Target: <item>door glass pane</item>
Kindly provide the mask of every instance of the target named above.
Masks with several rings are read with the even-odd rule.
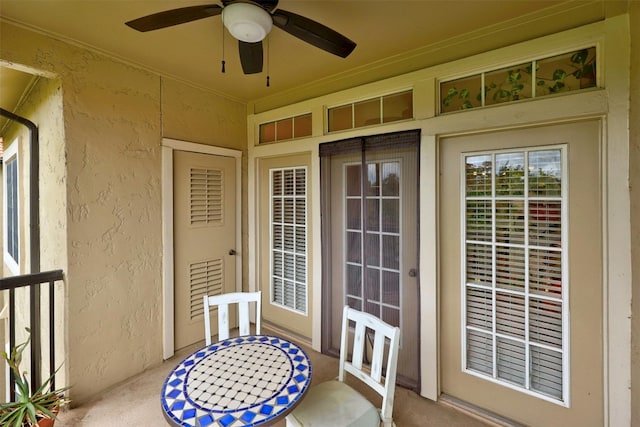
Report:
[[[400,184],[399,180],[400,178],[400,164],[397,162],[386,162],[382,164],[382,196],[395,196],[395,197],[399,196],[399,192]]]
[[[380,165],[377,163],[371,163],[367,165],[367,176],[366,181],[367,186],[366,193],[368,196],[378,196],[380,193]]]
[[[399,198],[395,198],[391,199],[383,199],[381,203],[382,203],[382,216],[381,227],[382,232],[397,233],[399,232],[400,222],[400,202]]]
[[[346,168],[346,177],[345,181],[346,189],[346,196],[361,196],[361,164],[356,165],[348,165]]]
[[[465,156],[465,189],[463,241],[465,273],[462,286],[466,289],[463,307],[465,313],[466,369],[485,375],[492,380],[504,381],[532,392],[558,397],[563,388],[562,383],[555,384],[567,369],[568,359],[558,356],[563,352],[567,300],[563,288],[566,254],[562,239],[564,224],[562,214],[566,198],[562,186],[562,175],[565,168],[562,148],[539,150],[534,149]],[[546,377],[554,384],[546,384]]]

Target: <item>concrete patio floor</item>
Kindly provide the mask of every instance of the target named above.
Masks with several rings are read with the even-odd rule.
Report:
[[[197,348],[196,347],[184,349],[167,361],[103,392],[90,401],[62,412],[55,423],[56,427],[73,427],[77,426],[98,427],[114,427],[127,426],[144,427],[167,426],[160,404],[160,391],[166,376],[181,359]],[[417,427],[440,426],[463,427],[485,427],[489,425],[503,425],[489,422],[464,411],[459,410],[447,404],[426,399],[407,389],[396,387],[394,414],[394,421],[398,427]],[[317,383],[335,378],[338,371],[338,359],[313,351],[303,344],[312,361],[313,376],[312,385]],[[362,391],[379,406],[379,402],[375,400],[375,393],[367,393],[366,387],[361,387],[359,381],[351,379],[348,383]],[[278,427],[286,426],[283,420],[274,425]]]

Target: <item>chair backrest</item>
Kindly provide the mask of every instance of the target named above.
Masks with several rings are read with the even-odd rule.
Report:
[[[339,380],[344,381],[346,371],[362,381],[382,396],[381,418],[385,426],[392,424],[392,413],[394,400],[400,333],[400,328],[392,326],[370,314],[358,311],[345,305],[343,312],[339,374]],[[366,337],[367,329],[374,332],[371,364],[368,370],[364,364]],[[350,330],[349,326],[351,320],[355,323],[351,360],[348,360]],[[385,348],[387,339],[389,340],[385,377],[382,377],[382,370],[384,363]]]
[[[205,339],[206,345],[211,345],[210,307],[217,306],[218,312],[218,339],[223,340],[229,338],[230,325],[229,318],[229,308],[230,304],[238,304],[239,330],[239,336],[250,335],[250,325],[249,304],[254,302],[256,307],[255,326],[255,333],[260,335],[261,309],[261,291],[255,292],[239,292],[210,296],[205,295],[203,298],[204,306]]]

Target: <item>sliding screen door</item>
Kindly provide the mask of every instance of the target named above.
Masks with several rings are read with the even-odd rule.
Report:
[[[419,369],[419,335],[417,221],[418,183],[418,152],[419,132],[411,131],[321,144],[323,245],[323,352],[339,354],[341,316],[344,305],[372,314],[388,323],[401,328],[402,334],[398,371],[398,381],[409,387],[418,389]]]

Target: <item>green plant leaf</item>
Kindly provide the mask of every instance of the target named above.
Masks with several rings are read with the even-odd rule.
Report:
[[[565,86],[565,85],[563,82],[559,81],[557,81],[554,85],[549,87],[549,91],[552,93],[557,93],[561,91]]]
[[[563,80],[567,75],[566,71],[562,69],[556,69],[553,74],[553,80]]]
[[[588,56],[588,51],[586,48],[575,53],[571,56],[571,62],[577,64],[584,65]]]
[[[469,97],[470,91],[466,88],[465,88],[461,90],[460,93],[459,97],[464,99]]]
[[[37,421],[36,410],[34,405],[30,402],[25,406],[27,413],[27,417],[32,423],[36,423]]]
[[[31,339],[30,330],[26,328],[29,336],[25,342],[14,347],[9,357],[6,353],[1,354],[14,373],[16,388],[16,402],[0,403],[0,427],[22,427],[36,425],[41,417],[55,418],[54,411],[69,401],[62,393],[70,388],[66,387],[56,390],[50,390],[45,392],[50,386],[53,379],[62,366],[58,367],[44,383],[39,386],[35,393],[31,394],[26,372],[20,374],[20,364],[22,360],[22,354]]]
[[[493,96],[493,100],[503,100],[508,98],[511,97],[511,92],[507,90],[503,89],[499,89]]]

